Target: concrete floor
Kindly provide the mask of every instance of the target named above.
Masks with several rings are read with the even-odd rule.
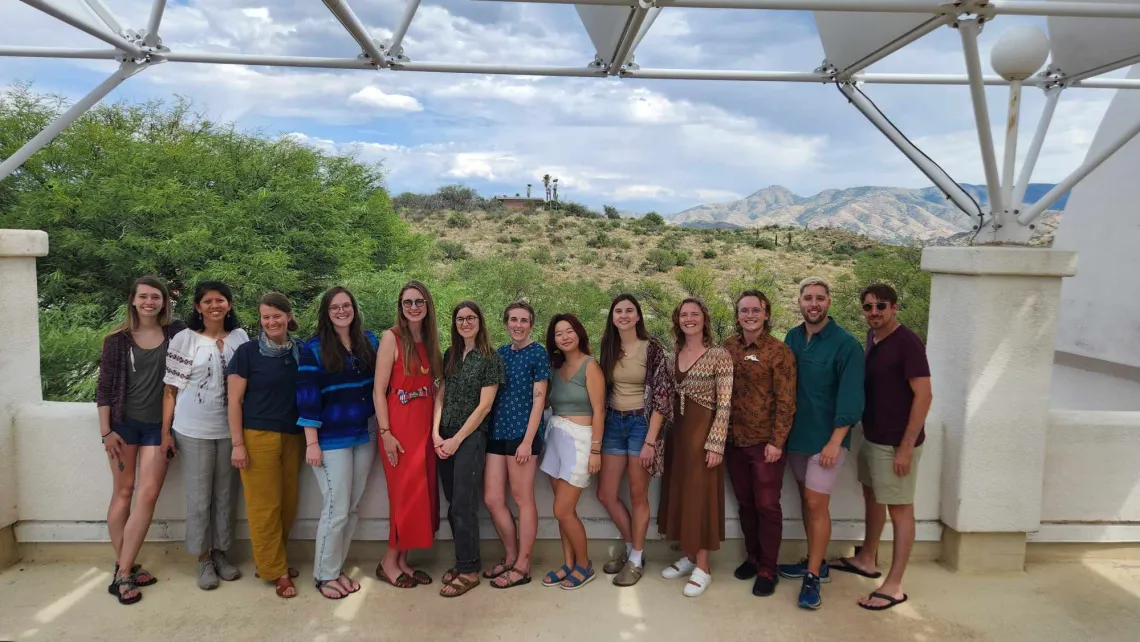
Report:
[[[195,588],[192,562],[166,558],[149,567],[161,581],[143,590],[145,598],[134,606],[120,606],[106,591],[111,569],[77,561],[19,564],[0,573],[0,640],[303,640],[307,641],[416,639],[423,640],[745,640],[749,639],[854,641],[1017,640],[1140,640],[1140,563],[1089,558],[1083,562],[1033,564],[1028,572],[980,576],[957,575],[932,562],[916,562],[907,575],[908,602],[888,612],[872,613],[856,607],[855,598],[877,586],[874,581],[838,573],[823,589],[824,608],[814,613],[796,608],[797,582],[781,582],[774,597],[754,598],[749,584],[731,578],[735,561],[721,555],[713,569],[715,580],[703,597],[692,599],[681,596],[682,581],[664,581],[658,574],[664,562],[651,560],[648,575],[633,589],[617,589],[602,575],[578,592],[542,587],[537,578],[529,585],[501,592],[485,583],[461,598],[449,600],[437,595],[442,563],[428,567],[438,581],[431,586],[399,591],[372,578],[373,564],[349,564],[363,590],[339,602],[322,599],[309,581],[298,582],[299,596],[288,601],[275,597],[271,586],[254,578],[252,564],[242,564],[245,577],[209,593]]]

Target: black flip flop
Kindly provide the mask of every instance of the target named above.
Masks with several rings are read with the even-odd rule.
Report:
[[[888,602],[887,604],[879,606],[869,606],[862,603],[863,602],[858,602],[859,606],[864,609],[874,611],[882,611],[887,610],[907,601],[909,597],[904,593],[903,599],[897,599],[885,594],[877,592],[871,592],[869,597],[882,599]]]
[[[872,579],[877,579],[881,577],[882,573],[878,571],[871,573],[862,570],[852,564],[848,558],[844,557],[840,557],[835,561],[839,563],[829,563],[827,567],[831,570],[849,573]]]

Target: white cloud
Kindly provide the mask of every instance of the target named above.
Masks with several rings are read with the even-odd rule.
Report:
[[[487,153],[456,153],[452,161],[452,166],[444,175],[455,178],[482,178],[488,180],[496,180],[495,166],[508,167],[514,164],[514,159],[508,156],[503,156]]]
[[[349,105],[358,105],[377,108],[381,110],[401,112],[418,112],[424,109],[417,99],[411,96],[396,94],[388,94],[374,86],[363,87],[348,98]]]
[[[670,188],[658,185],[645,185],[640,184],[617,187],[613,192],[613,198],[620,200],[626,200],[643,199],[658,200],[674,195],[674,191]]]

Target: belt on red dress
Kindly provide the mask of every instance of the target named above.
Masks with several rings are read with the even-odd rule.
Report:
[[[424,386],[418,389],[410,391],[406,391],[401,389],[394,390],[401,404],[405,405],[412,400],[417,398],[430,396],[431,392],[430,387]]]

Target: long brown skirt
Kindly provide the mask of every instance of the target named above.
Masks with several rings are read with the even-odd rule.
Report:
[[[693,554],[699,549],[718,550],[725,539],[725,499],[724,464],[709,469],[706,462],[705,443],[715,415],[712,411],[688,399],[685,405],[685,414],[681,415],[679,402],[674,403],[675,422],[671,433],[665,440],[665,461],[658,514],[658,529],[669,541],[679,541],[681,550],[687,554]]]

